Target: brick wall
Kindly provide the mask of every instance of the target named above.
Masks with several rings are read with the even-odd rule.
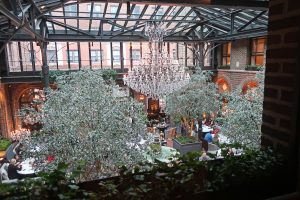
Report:
[[[299,59],[300,55],[299,42],[300,35],[299,32],[300,28],[299,24],[300,18],[300,1],[296,0],[274,0],[269,2],[269,22],[267,46],[268,46],[266,64],[265,94],[262,133],[262,145],[271,145],[280,151],[294,158],[299,146],[299,134],[296,129],[297,121],[297,117],[299,120],[299,115],[297,111],[299,107]]]
[[[217,77],[216,75],[215,80],[219,79],[220,78],[225,78],[228,83],[229,83],[231,91],[236,89],[240,86],[242,86],[250,81],[255,81],[255,76],[257,72],[253,71],[235,70],[229,69],[231,70],[218,70]]]
[[[240,69],[245,69],[245,66],[249,64],[250,58],[250,44],[249,39],[241,39],[243,40],[238,40],[232,41],[231,52],[231,59],[230,68],[239,70]]]

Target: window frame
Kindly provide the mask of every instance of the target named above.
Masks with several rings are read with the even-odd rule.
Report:
[[[93,9],[93,13],[92,17],[101,17],[101,4],[98,4],[94,3]],[[87,11],[90,12],[91,12],[91,4],[87,4]],[[96,9],[97,8],[99,9]]]
[[[57,52],[53,49],[47,49],[47,64],[51,65],[49,64],[55,64],[56,66],[57,60]],[[50,59],[53,57],[50,58],[49,56],[49,52],[55,53],[52,55],[55,55],[54,59]]]
[[[69,50],[69,62],[72,63],[77,63],[75,64],[79,63],[79,51],[77,50]],[[73,59],[74,57],[75,59],[74,53],[77,52],[77,60]]]
[[[251,39],[250,48],[250,63],[251,65],[260,66],[264,66],[265,64],[265,56],[266,42],[266,38],[264,37],[256,37],[258,38],[253,38]],[[263,49],[263,51],[258,51],[258,46],[259,40],[264,40]],[[262,56],[263,58],[263,63],[261,64],[257,64],[256,59],[258,56]],[[255,50],[253,49],[254,47],[254,42],[255,44]]]
[[[77,4],[72,4],[74,5],[69,5],[64,7],[64,8],[65,14],[64,12],[65,16],[77,16]],[[74,8],[76,9],[73,9]]]
[[[231,49],[232,43],[230,42],[228,42],[223,44],[222,43],[221,59],[222,66],[223,65],[229,65],[230,67],[231,63],[231,51],[232,47]],[[226,59],[226,61],[224,64],[224,59]],[[226,52],[224,52],[224,49],[226,49]],[[224,48],[225,46],[226,44],[226,48]]]
[[[132,59],[133,60],[137,60],[141,59],[141,53],[140,49],[132,49],[132,57],[131,55]]]
[[[91,62],[95,62],[100,63],[103,59],[102,54],[102,50],[92,49],[91,50]],[[97,53],[93,56],[92,53],[95,52]],[[93,59],[94,56],[96,59]]]

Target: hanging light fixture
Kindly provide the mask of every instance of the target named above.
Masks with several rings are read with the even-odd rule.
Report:
[[[190,77],[189,73],[185,72],[184,66],[179,65],[178,60],[172,59],[170,57],[167,53],[163,51],[163,38],[165,34],[166,36],[166,31],[163,27],[163,22],[147,22],[145,29],[145,34],[149,39],[149,53],[144,54],[138,66],[133,66],[132,70],[128,72],[128,74],[124,76],[123,80],[126,85],[134,90],[139,92],[149,97],[156,99],[162,98],[166,95],[184,86],[188,83]]]

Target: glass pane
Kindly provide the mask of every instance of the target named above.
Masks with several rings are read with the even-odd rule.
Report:
[[[264,52],[265,40],[263,37],[262,39],[258,39],[257,42],[257,52],[262,52],[260,53]]]
[[[16,42],[9,42],[7,45],[8,62],[9,67],[9,71],[12,72],[17,72],[21,71],[20,60],[18,47],[18,43]]]
[[[59,67],[58,65],[59,70],[68,70],[68,62],[67,47],[67,43],[65,42],[57,42],[57,55],[58,63]]]
[[[262,65],[260,66],[264,65],[264,56],[262,55],[258,56],[256,56],[255,63],[257,65]]]
[[[23,67],[23,71],[31,71],[33,70],[32,67],[31,49],[30,42],[20,42],[22,60],[21,60]]]
[[[227,54],[228,46],[227,42],[226,44],[223,44],[222,47],[223,48],[222,51],[223,56],[226,56]]]
[[[231,42],[228,43],[227,55],[230,56],[231,54]]]

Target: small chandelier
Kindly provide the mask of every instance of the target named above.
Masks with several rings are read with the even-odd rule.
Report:
[[[145,29],[145,35],[149,37],[149,47],[150,53],[146,53],[142,58],[139,65],[133,67],[123,79],[125,84],[132,89],[141,93],[149,97],[156,99],[162,98],[166,95],[186,85],[189,81],[190,75],[186,73],[183,66],[179,65],[179,60],[171,59],[169,55],[163,51],[163,36],[166,35],[166,31],[163,27],[163,22],[147,22]]]

